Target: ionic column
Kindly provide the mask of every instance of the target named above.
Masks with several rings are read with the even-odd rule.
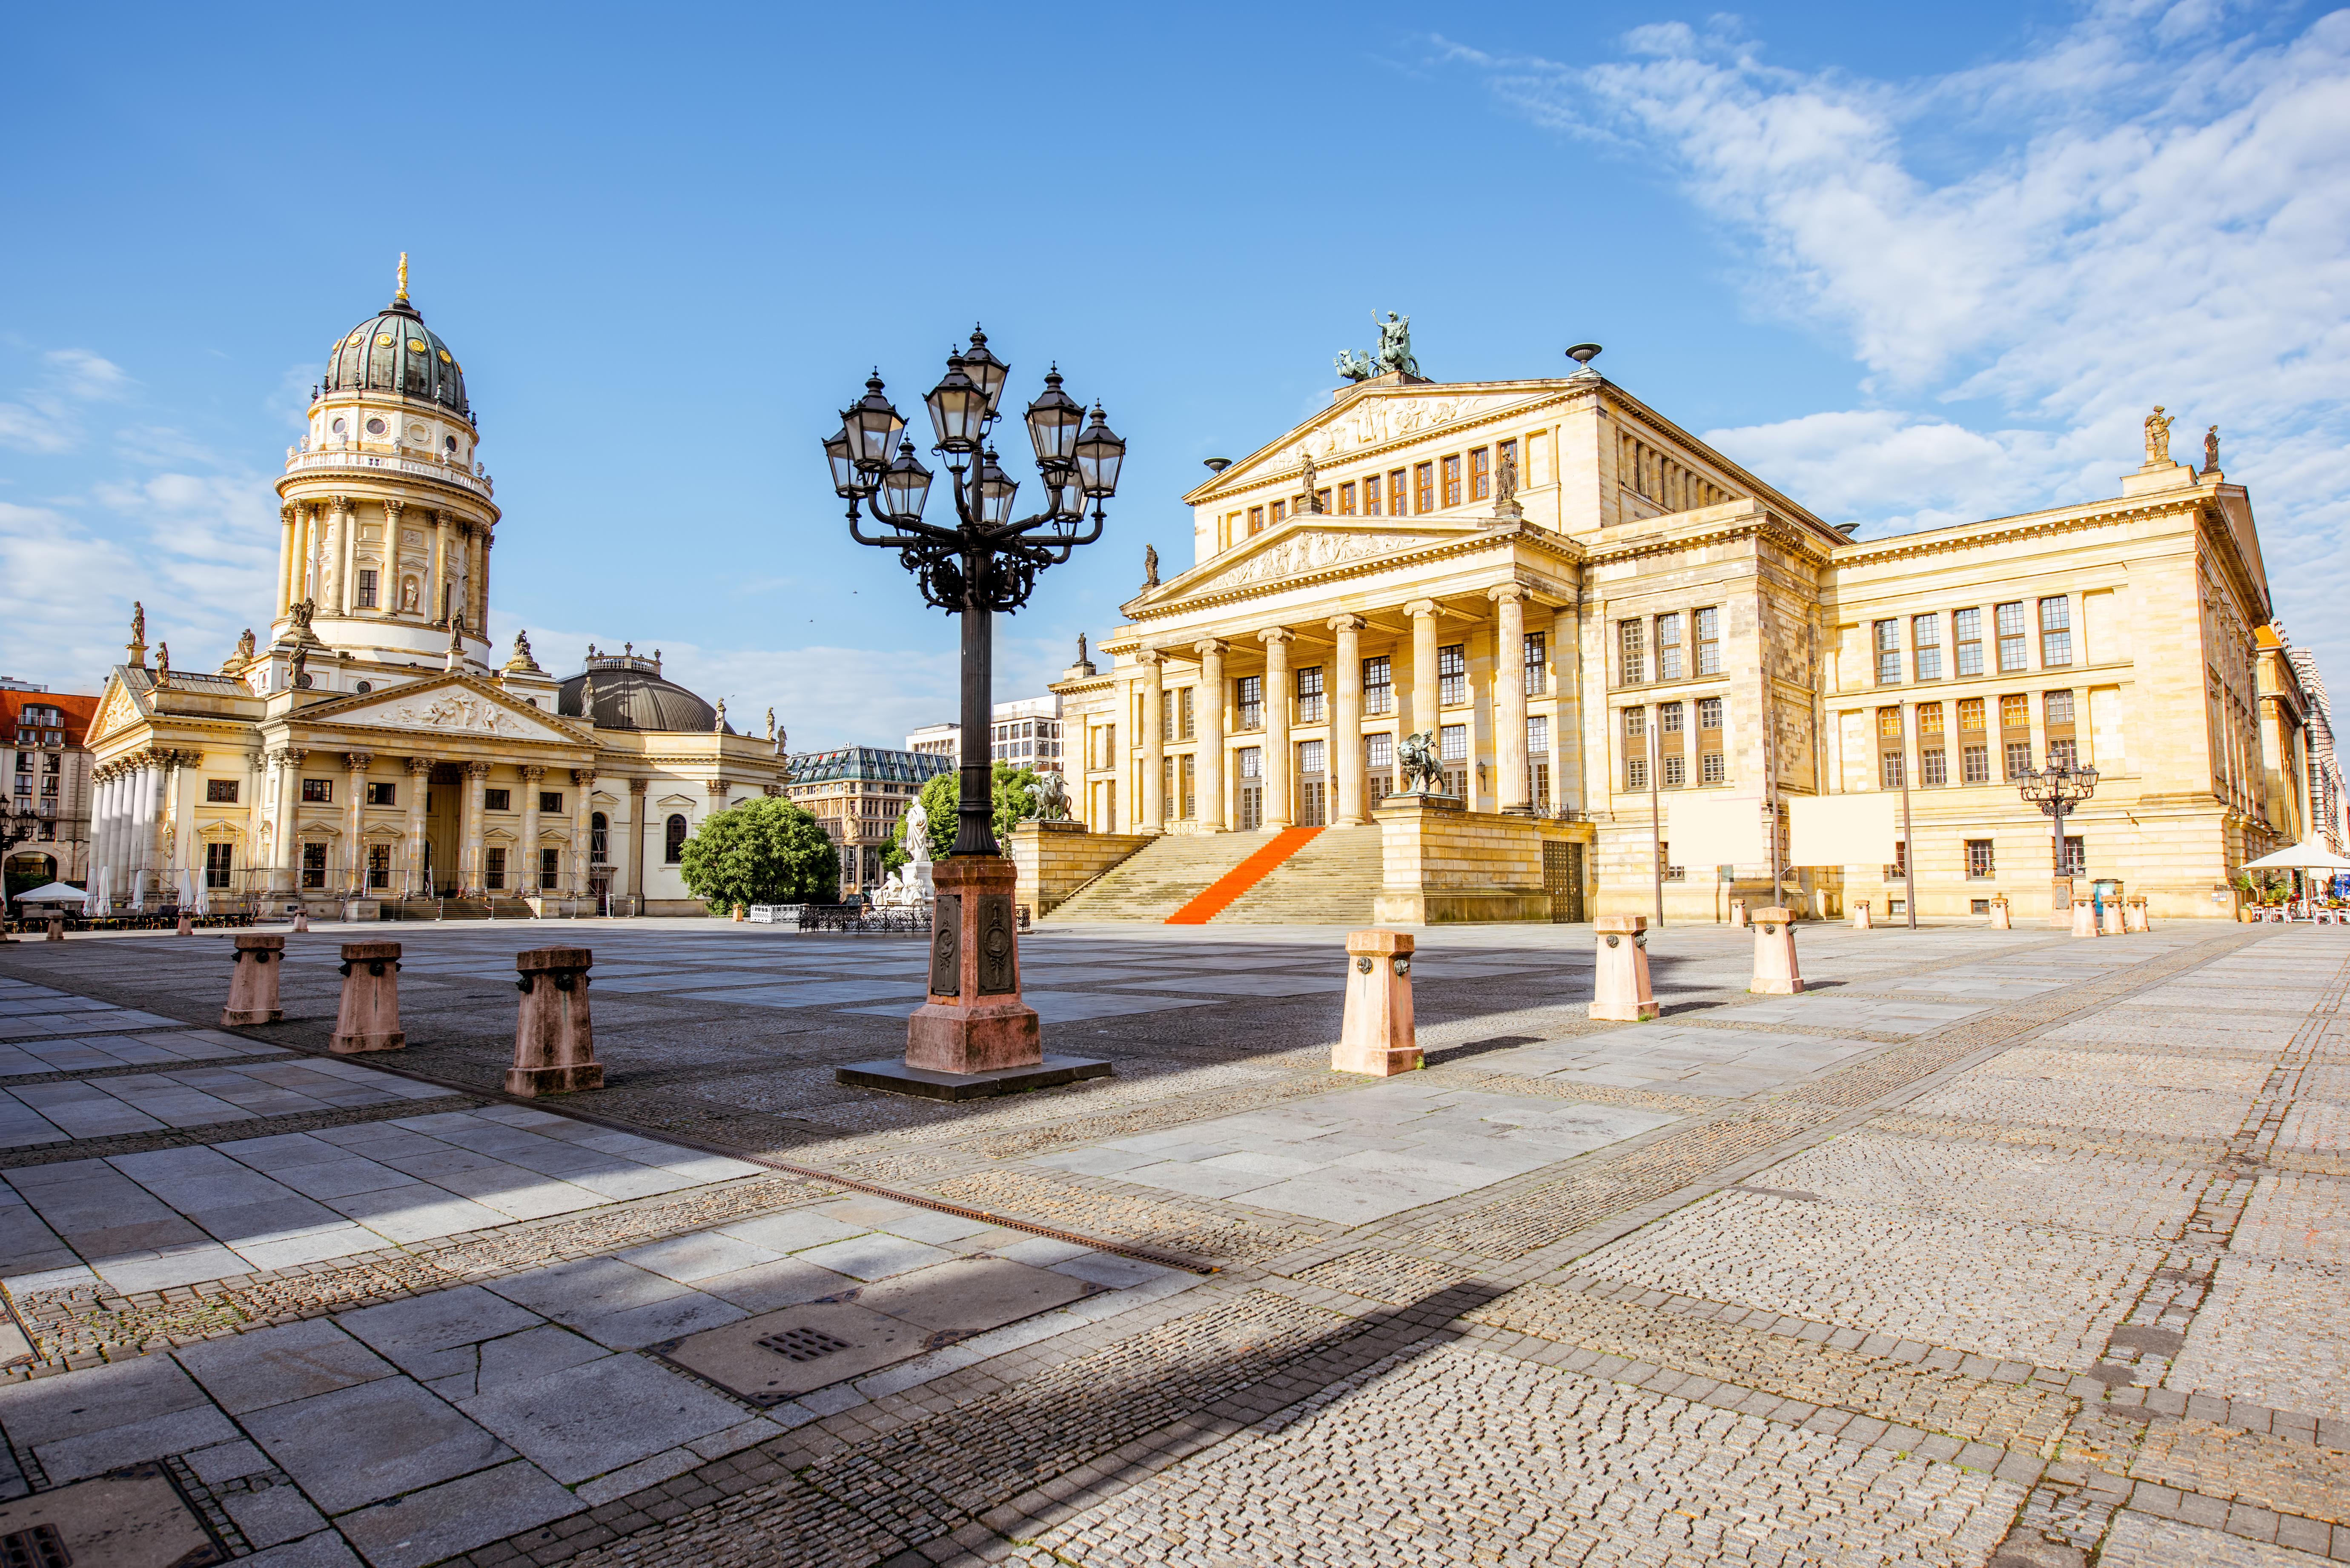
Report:
[[[429,757],[412,756],[407,759],[408,782],[407,786],[406,830],[407,848],[405,872],[408,896],[429,896],[430,888],[425,883],[426,805],[433,763]]]
[[[1293,696],[1287,649],[1295,635],[1282,628],[1271,628],[1257,634],[1266,649],[1264,685],[1263,826],[1269,828],[1287,827],[1292,825],[1291,793],[1293,762],[1289,737]]]
[[[591,815],[591,798],[598,775],[596,768],[588,767],[570,770],[574,791],[571,864],[571,885],[567,896],[583,898],[589,890],[588,836]]]
[[[345,753],[347,801],[346,805],[346,838],[344,884],[350,897],[363,897],[367,893],[365,873],[364,815],[367,774],[373,762],[372,754],[365,752]]]
[[[142,867],[156,877],[158,895],[164,894],[168,871],[163,843],[169,777],[168,764],[173,753],[157,751],[146,768],[142,790],[146,817],[142,837]]]
[[[1198,760],[1199,824],[1203,830],[1222,830],[1228,824],[1224,783],[1224,714],[1225,691],[1222,659],[1227,643],[1211,639],[1196,643],[1194,650],[1200,656],[1201,675],[1195,701],[1198,707]]]
[[[1532,812],[1526,747],[1526,700],[1523,671],[1524,659],[1523,612],[1528,590],[1514,583],[1488,590],[1498,609],[1493,696],[1497,780],[1494,793],[1498,810],[1523,815]]]
[[[1327,763],[1335,786],[1335,826],[1360,826],[1364,821],[1364,781],[1362,730],[1363,694],[1359,634],[1365,624],[1360,617],[1342,616],[1331,618],[1326,625],[1336,634],[1336,677]]]
[[[640,832],[645,815],[648,780],[634,777],[629,781],[629,804],[626,827],[615,821],[608,831],[608,862],[614,867],[613,887],[636,901],[639,910],[646,895],[644,858],[641,853]]]
[[[1432,601],[1422,599],[1405,605],[1405,613],[1412,618],[1411,692],[1411,732],[1430,735],[1432,744],[1437,738],[1440,721],[1440,683],[1438,672],[1438,607]]]
[[[291,504],[281,505],[281,540],[276,617],[283,618],[298,595],[296,590],[297,576],[296,506]]]
[[[270,880],[272,892],[291,894],[297,889],[299,856],[296,842],[297,798],[299,788],[299,769],[307,751],[299,749],[283,749],[271,755],[277,783],[274,829],[275,842]]]
[[[311,504],[304,503],[297,505],[295,533],[296,550],[291,586],[291,601],[299,602],[313,597],[310,568],[316,543],[317,508]]]
[[[400,584],[403,503],[396,498],[384,501],[385,517],[384,540],[378,587],[378,613],[393,614],[399,612],[401,603]]]
[[[428,589],[427,603],[422,607],[431,624],[446,627],[450,607],[447,602],[448,579],[452,520],[446,511],[434,513],[434,532],[432,556],[432,578]]]
[[[459,878],[461,897],[485,892],[483,861],[483,838],[485,780],[492,764],[476,761],[464,764],[465,783],[462,818]]]
[[[1585,803],[1582,772],[1580,676],[1582,665],[1581,627],[1578,607],[1572,604],[1559,607],[1555,614],[1551,644],[1556,672],[1555,686],[1557,699],[1551,733],[1553,810],[1581,809]]]
[[[485,640],[488,637],[487,618],[487,559],[490,545],[489,530],[486,525],[475,524],[471,533],[468,576],[468,628]]]
[[[1165,801],[1164,683],[1161,654],[1147,649],[1135,655],[1141,672],[1143,764],[1140,794],[1143,816],[1136,831],[1147,835],[1162,834],[1165,826]]]
[[[525,797],[522,816],[522,835],[525,867],[522,897],[538,897],[542,892],[539,885],[540,786],[546,773],[544,766],[533,764],[521,767]]]
[[[337,554],[336,586],[332,599],[336,613],[348,616],[354,607],[357,529],[355,514],[349,498],[338,495],[330,498],[335,515],[335,529],[339,546]]]

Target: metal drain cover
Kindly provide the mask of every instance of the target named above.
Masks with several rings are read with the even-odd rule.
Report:
[[[13,1568],[194,1568],[228,1562],[227,1556],[190,1508],[161,1464],[151,1462],[130,1467],[0,1504],[0,1562]]]

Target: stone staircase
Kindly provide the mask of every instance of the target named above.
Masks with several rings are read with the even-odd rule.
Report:
[[[1330,830],[1319,834],[1213,918],[1211,924],[1347,924],[1367,927],[1372,921],[1376,897],[1383,880],[1382,836],[1376,825]]]
[[[1270,831],[1161,836],[1084,887],[1043,919],[1048,924],[1093,921],[1163,922],[1276,836]],[[1321,832],[1211,919],[1210,924],[1368,923],[1382,875],[1379,832],[1374,826]]]

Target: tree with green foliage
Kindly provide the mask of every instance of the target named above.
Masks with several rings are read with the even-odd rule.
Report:
[[[839,853],[815,815],[803,807],[782,797],[758,797],[708,816],[682,846],[680,869],[688,890],[718,915],[737,905],[835,902],[838,898]]]
[[[1036,812],[1039,780],[1034,769],[996,761],[993,772],[993,830],[1001,845],[1017,823]],[[933,777],[924,784],[919,797],[927,816],[931,858],[939,861],[948,857],[957,833],[960,790],[960,771],[952,771]],[[901,815],[883,859],[884,873],[891,873],[912,859],[905,842],[907,815]]]

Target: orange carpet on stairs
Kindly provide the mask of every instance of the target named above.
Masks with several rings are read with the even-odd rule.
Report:
[[[1205,924],[1325,829],[1317,826],[1286,828],[1170,916],[1163,924]]]

